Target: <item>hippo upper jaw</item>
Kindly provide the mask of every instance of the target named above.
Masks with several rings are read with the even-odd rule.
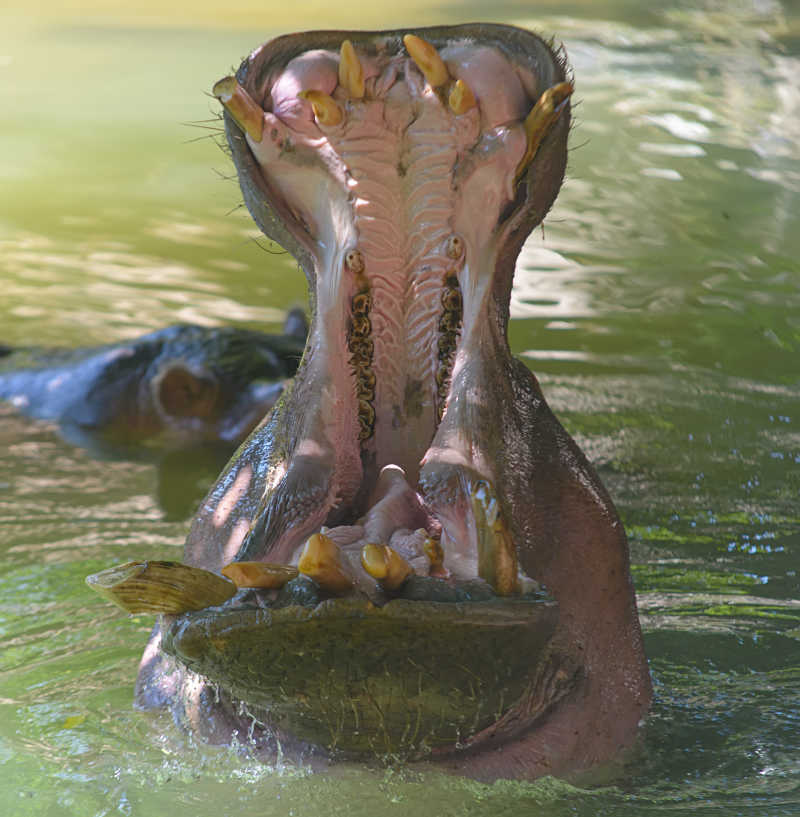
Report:
[[[186,562],[217,572],[228,564],[249,561],[297,564],[323,592],[307,611],[288,614],[273,591],[235,599],[224,608],[164,621],[140,670],[138,700],[147,705],[168,699],[196,730],[223,739],[242,726],[234,704],[210,706],[203,676],[222,684],[222,699],[242,701],[277,733],[333,751],[366,753],[358,735],[349,747],[328,728],[344,713],[341,699],[373,700],[376,677],[399,679],[381,693],[404,700],[419,722],[436,711],[436,695],[450,697],[433,681],[420,696],[426,704],[414,709],[415,653],[428,655],[423,674],[435,677],[437,660],[472,670],[494,663],[478,650],[469,663],[469,632],[477,632],[482,608],[488,620],[506,622],[493,680],[482,677],[471,697],[492,699],[460,716],[451,713],[443,730],[411,729],[411,719],[399,716],[388,752],[436,758],[444,765],[477,777],[530,777],[606,760],[631,740],[649,703],[650,687],[628,568],[627,543],[612,504],[584,456],[550,412],[530,371],[510,356],[506,333],[514,264],[523,240],[549,209],[564,174],[571,88],[563,64],[537,36],[501,25],[426,29],[402,40],[399,33],[319,32],[278,38],[250,55],[234,78],[226,78],[214,90],[226,106],[226,128],[246,202],[258,225],[299,259],[309,281],[313,323],[294,387],[241,449],[197,513],[186,545]],[[476,579],[491,588],[491,600],[429,611],[444,634],[432,652],[392,629],[409,614],[404,587],[371,563],[377,546],[388,562],[399,556],[416,582],[421,576],[458,588]],[[303,678],[313,674],[317,699],[325,699],[320,677],[348,666],[346,682],[334,687],[338,706],[314,716],[304,709]],[[319,673],[302,663],[309,650],[370,634],[372,650],[356,650],[344,662],[334,649]],[[552,596],[544,619],[525,605],[534,580],[544,583]],[[294,666],[293,694],[269,679],[269,666]],[[303,639],[290,661],[281,634],[302,618]],[[360,733],[366,711],[386,713],[386,706],[351,707],[350,732]],[[468,690],[456,710],[463,714]]]

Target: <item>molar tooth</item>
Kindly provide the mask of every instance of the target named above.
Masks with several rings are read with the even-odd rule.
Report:
[[[344,40],[341,46],[339,68],[339,83],[346,89],[350,96],[356,99],[364,98],[365,86],[363,67],[350,40]]]
[[[477,105],[476,100],[471,88],[462,80],[458,79],[453,86],[448,98],[449,105],[454,114],[458,116],[463,114]]]
[[[447,244],[446,253],[448,257],[454,260],[460,259],[464,251],[464,244],[462,239],[457,235],[453,235],[449,237]]]
[[[212,94],[220,101],[242,130],[246,132],[257,144],[262,141],[264,118],[264,111],[249,95],[234,76],[228,76],[218,81],[212,88]]]
[[[524,124],[527,140],[527,149],[516,171],[515,182],[519,181],[527,167],[532,162],[541,143],[549,129],[558,119],[574,89],[572,82],[562,82],[550,88],[543,92],[526,118]]]
[[[237,587],[279,589],[298,575],[298,570],[294,566],[253,561],[231,562],[221,569],[221,573],[235,583]]]
[[[359,274],[364,271],[365,267],[363,256],[359,250],[354,249],[347,252],[345,256],[345,265],[349,271],[355,274]]]
[[[425,76],[431,87],[436,88],[446,83],[449,79],[449,74],[447,68],[437,50],[432,44],[413,34],[407,34],[402,38],[409,54],[415,63]]]
[[[486,482],[479,482],[471,491],[471,499],[477,539],[478,559],[478,575],[489,583],[499,596],[509,596],[519,592],[517,555],[508,528],[502,518],[498,501]]]
[[[345,595],[353,588],[353,581],[351,577],[344,569],[340,560],[340,552],[338,547],[331,538],[323,534],[314,534],[307,540],[297,565],[299,572],[309,577],[322,589],[334,595]]]
[[[315,117],[318,123],[328,127],[332,127],[340,124],[343,119],[343,112],[341,108],[331,96],[324,92],[311,89],[303,91],[298,94],[299,97],[310,102]]]
[[[410,564],[392,548],[388,545],[366,544],[361,550],[361,563],[366,572],[380,583],[383,588],[388,591],[397,590],[414,572]]]

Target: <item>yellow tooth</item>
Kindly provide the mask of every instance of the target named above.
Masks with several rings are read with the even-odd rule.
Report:
[[[388,545],[367,544],[362,548],[361,557],[361,563],[367,573],[378,581],[385,590],[393,591],[399,588],[414,572],[412,567],[407,561]]]
[[[406,34],[403,39],[404,43],[409,54],[415,63],[422,72],[431,86],[435,88],[445,84],[449,79],[449,73],[440,55],[434,46],[416,35]]]
[[[223,105],[239,126],[244,131],[256,142],[261,142],[263,131],[264,111],[249,95],[233,76],[228,76],[217,82],[212,89],[213,94]]]
[[[449,106],[455,115],[461,115],[477,105],[476,100],[472,91],[468,85],[462,80],[458,79],[453,86],[448,98]]]
[[[338,546],[327,536],[323,534],[313,534],[307,541],[297,565],[299,572],[309,577],[324,590],[334,595],[344,595],[352,589],[353,583],[352,579],[343,568],[340,559]]]
[[[373,578],[380,581],[386,577],[388,571],[386,555],[382,546],[375,544],[367,544],[362,548],[361,555],[361,564],[365,571]]]
[[[526,118],[524,124],[527,140],[527,149],[517,169],[515,181],[519,181],[527,167],[533,160],[540,145],[546,134],[559,117],[566,101],[573,94],[574,87],[571,82],[562,82],[550,88],[543,92]]]
[[[443,563],[444,559],[444,551],[439,540],[431,537],[427,537],[423,545],[423,550],[430,563],[429,574],[438,577],[446,573]]]
[[[509,530],[501,517],[499,503],[487,483],[479,482],[471,492],[471,499],[477,539],[478,561],[478,574],[490,584],[499,596],[508,596],[519,592],[518,567],[516,551]]]
[[[279,589],[299,574],[297,568],[287,565],[249,561],[243,561],[230,563],[221,569],[221,573],[232,581],[239,587]]]
[[[300,92],[297,96],[310,102],[312,106],[313,113],[319,124],[330,127],[338,125],[343,120],[343,113],[341,108],[332,97],[324,92],[311,89]]]
[[[499,596],[509,596],[519,593],[518,565],[517,556],[510,532],[502,519],[498,518],[494,524],[493,531],[494,543],[493,547],[494,553],[495,590]]]
[[[344,40],[341,44],[339,70],[339,83],[348,93],[352,97],[356,99],[363,98],[365,90],[363,67],[350,40]]]
[[[141,562],[131,562],[101,571],[85,578],[89,587],[130,613],[152,613],[179,614],[222,604],[235,594],[236,586],[231,582],[211,572],[177,562],[161,561],[145,561]]]

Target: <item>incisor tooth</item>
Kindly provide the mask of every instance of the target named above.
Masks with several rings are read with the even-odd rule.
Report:
[[[427,537],[423,545],[423,551],[430,562],[429,575],[436,577],[444,577],[448,575],[448,571],[444,567],[444,552],[440,540],[431,537]]]
[[[388,545],[367,544],[362,548],[361,557],[361,563],[367,573],[379,582],[385,590],[393,591],[399,588],[414,572],[410,564]]]
[[[221,573],[235,583],[238,587],[278,589],[298,575],[298,570],[294,566],[253,561],[231,562],[221,569]]]
[[[449,78],[448,70],[437,50],[432,44],[413,34],[406,34],[403,39],[404,43],[409,54],[415,63],[422,72],[431,86],[435,88],[445,84]]]
[[[338,125],[343,120],[343,113],[341,108],[331,96],[324,92],[311,89],[300,92],[297,96],[310,102],[312,106],[313,113],[319,124],[330,127]]]
[[[299,572],[309,577],[322,589],[334,595],[344,595],[352,589],[353,581],[341,564],[338,547],[331,538],[323,534],[314,534],[308,539],[297,564]]]
[[[212,94],[220,101],[242,130],[246,132],[256,143],[261,142],[263,133],[264,111],[249,95],[233,76],[228,76],[218,81],[212,88]]]
[[[477,104],[474,94],[468,85],[463,80],[458,79],[453,86],[448,98],[448,102],[451,109],[456,116],[461,115],[465,113]]]
[[[560,116],[566,102],[574,91],[574,85],[570,82],[562,82],[550,88],[543,92],[526,118],[524,124],[527,140],[527,149],[517,168],[515,181],[519,181],[527,167],[532,162],[545,135]]]
[[[339,68],[339,82],[352,98],[359,99],[363,98],[365,90],[365,85],[363,67],[350,40],[344,40],[341,46]]]

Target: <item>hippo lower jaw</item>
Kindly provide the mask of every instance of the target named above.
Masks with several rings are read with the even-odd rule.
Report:
[[[232,701],[239,700],[277,735],[348,755],[438,756],[474,777],[522,777],[586,766],[609,757],[631,740],[650,695],[621,525],[595,473],[549,411],[531,373],[510,355],[506,334],[513,265],[523,240],[554,200],[564,172],[571,89],[561,61],[534,35],[509,27],[480,25],[424,30],[425,40],[396,34],[320,32],[279,38],[253,53],[237,74],[214,88],[226,108],[226,128],[246,201],[260,227],[295,255],[308,275],[313,311],[308,344],[294,386],[230,464],[198,513],[187,541],[186,562],[218,572],[230,562],[298,563],[323,594],[304,600],[270,591],[246,591],[223,607],[166,619],[143,662],[137,693],[142,704],[168,701],[201,733],[224,740],[245,727]],[[558,605],[538,595],[533,579],[544,582]],[[224,689],[212,705],[205,677]],[[440,586],[453,588],[454,598],[433,602]],[[483,580],[478,602],[468,596],[476,578]]]

